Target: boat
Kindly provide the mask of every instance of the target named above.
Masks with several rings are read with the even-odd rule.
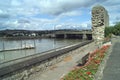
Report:
[[[23,49],[34,49],[35,47],[31,45],[23,47]]]

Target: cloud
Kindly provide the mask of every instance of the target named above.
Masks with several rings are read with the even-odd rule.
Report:
[[[51,20],[47,19],[40,19],[36,18],[28,19],[30,18],[25,18],[23,19],[17,19],[9,21],[1,22],[2,24],[2,28],[7,29],[20,29],[33,30],[45,30],[48,29],[46,30],[52,29],[53,29],[53,28],[57,21],[56,19]]]
[[[115,22],[120,21],[120,4],[119,6],[120,2],[119,0],[112,1],[114,0],[86,0],[88,1],[82,0],[0,0],[0,28],[20,29],[20,28],[23,29],[53,29],[54,26],[59,25],[56,27],[61,28],[77,28],[90,28],[91,26],[91,21],[84,21],[90,19],[86,19],[91,15],[89,13],[93,6],[97,4],[103,5],[108,11],[110,16],[110,23],[112,26]],[[52,16],[52,18],[50,17],[47,16]]]
[[[85,29],[91,29],[91,22],[89,21],[85,21],[87,22],[80,23],[74,24],[76,23],[64,23],[58,24],[54,26],[54,29],[79,29],[77,30]]]
[[[27,20],[22,19],[24,20],[19,20],[16,22],[20,23],[24,23],[22,24],[27,23],[31,23],[29,22],[31,21]]]
[[[22,4],[22,0],[12,0],[11,3],[12,6],[21,6]]]
[[[10,16],[6,11],[0,10],[0,19],[3,19],[10,18]]]
[[[10,15],[8,14],[0,14],[0,19],[3,18],[1,19],[5,19],[8,18],[6,19],[10,18]]]
[[[120,21],[120,13],[119,15],[120,12],[120,8],[119,10],[120,6],[119,3],[120,5],[120,1],[118,0],[112,1],[114,0],[108,0],[104,3],[101,4],[107,9],[109,15],[110,25],[115,25],[116,22]]]
[[[100,2],[105,2],[105,0],[98,1],[94,0],[90,1],[92,0],[84,1],[86,0],[51,0],[53,1],[49,0],[41,0],[40,4],[41,6],[40,5],[41,9],[41,12],[53,15],[59,15],[66,12],[72,11],[72,10],[84,7],[89,7],[94,4]]]
[[[104,3],[104,0],[97,1],[95,0],[91,0],[93,1],[89,0],[88,1],[82,0],[2,0],[0,1],[2,4],[3,2],[2,7],[9,7],[8,10],[10,13],[11,14],[18,15],[31,16],[36,14],[40,14],[43,13],[41,14],[55,15],[53,16],[62,15],[60,14],[64,15],[68,15],[68,16],[76,14],[76,12],[73,13],[74,10],[77,9],[84,7],[89,7],[94,4],[98,2],[102,2],[103,1]]]
[[[13,11],[15,15],[15,13],[19,14],[17,13],[28,14],[34,14],[38,13],[36,14],[40,13],[52,15],[59,15],[63,13],[73,11],[71,10],[77,9],[83,7],[88,7],[94,4],[95,3],[104,1],[103,2],[105,1],[103,0],[99,1],[93,0],[92,1],[90,0],[86,1],[82,0],[73,0],[75,1],[71,0],[1,0],[0,3],[0,7],[7,8],[12,11]],[[10,9],[11,8],[13,9]]]
[[[73,11],[66,12],[61,14],[60,16],[78,16],[82,15],[82,11],[73,10]]]
[[[118,0],[112,1],[114,0],[106,0],[106,2],[102,4],[109,7],[114,6],[118,6],[120,3],[120,1]]]
[[[10,8],[11,7],[10,2],[11,4],[11,0],[0,0],[0,8],[8,8],[9,7]]]

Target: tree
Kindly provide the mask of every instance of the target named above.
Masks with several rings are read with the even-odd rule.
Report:
[[[117,24],[116,22],[116,26],[115,24],[112,28],[112,26],[110,27],[106,27],[105,30],[105,37],[111,37],[111,34],[118,35],[120,35],[120,22],[118,22]]]
[[[111,34],[113,34],[113,31],[114,27],[110,26],[112,27],[105,27],[105,37],[111,37]]]

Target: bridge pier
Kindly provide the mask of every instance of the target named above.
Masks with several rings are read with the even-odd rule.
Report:
[[[67,37],[67,34],[64,34],[64,39],[68,38]]]
[[[83,40],[87,40],[87,35],[85,34],[83,34]]]

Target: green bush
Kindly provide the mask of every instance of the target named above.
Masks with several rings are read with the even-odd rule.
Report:
[[[105,30],[105,37],[111,37],[112,34],[116,35],[120,35],[120,22],[116,23],[116,25],[110,27],[106,27]]]

